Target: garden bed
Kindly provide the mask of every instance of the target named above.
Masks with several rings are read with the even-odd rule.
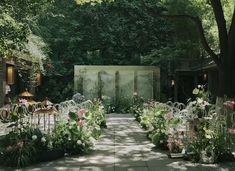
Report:
[[[61,113],[60,120],[56,121],[54,128],[51,132],[40,128],[40,125],[33,126],[27,122],[28,120],[26,115],[26,120],[21,117],[12,120],[10,125],[11,131],[7,134],[0,137],[0,163],[5,166],[16,167],[18,168],[27,166],[35,163],[42,162],[51,161],[62,157],[66,154],[67,155],[74,155],[86,153],[92,150],[93,145],[95,140],[98,139],[101,133],[101,127],[106,127],[105,114],[100,102],[100,101],[93,102],[95,103],[89,102],[80,103],[72,102],[63,102],[63,108],[62,111],[67,113]],[[64,104],[70,104],[66,107]],[[69,110],[66,112],[65,108]]]
[[[232,146],[234,142],[232,142],[232,137],[235,132],[228,126],[228,117],[234,119],[232,111],[225,109],[232,106],[234,108],[235,103],[231,102],[226,102],[224,108],[224,113],[223,115],[215,113],[215,105],[209,104],[209,94],[204,91],[204,86],[194,89],[195,100],[191,101],[186,105],[179,103],[171,103],[173,102],[161,103],[152,101],[142,104],[137,104],[134,106],[138,106],[134,111],[136,119],[143,128],[147,130],[147,136],[158,149],[170,151],[168,155],[171,158],[181,158],[195,162],[208,163],[213,163],[227,161],[234,161],[234,157],[232,154]]]

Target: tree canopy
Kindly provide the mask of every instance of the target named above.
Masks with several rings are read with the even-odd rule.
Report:
[[[43,37],[50,47],[52,52],[50,56],[52,60],[53,64],[48,67],[48,74],[60,77],[59,80],[63,79],[63,85],[59,88],[62,90],[67,90],[64,94],[72,95],[65,87],[71,87],[72,89],[73,69],[74,64],[92,65],[142,65],[141,57],[149,53],[154,49],[159,49],[167,46],[172,39],[174,33],[172,29],[171,24],[163,19],[155,19],[145,11],[143,11],[141,1],[138,0],[134,1],[123,0],[111,2],[104,2],[93,5],[88,4],[80,5],[73,1],[62,0],[55,2],[50,11],[54,14],[52,15],[47,15],[39,21],[41,28],[37,33],[37,34]],[[152,5],[159,11],[164,9],[161,7],[155,6],[156,2],[152,1]],[[54,86],[58,83],[52,81],[51,81]],[[48,88],[47,93],[50,93]],[[61,76],[67,76],[62,78]]]
[[[0,2],[0,35],[1,33],[0,40],[0,56],[3,57],[8,57],[12,55],[12,51],[17,50],[21,50],[25,48],[25,44],[27,41],[27,39],[31,32],[32,27],[34,27],[37,20],[40,15],[44,13],[47,8],[48,3],[49,4],[50,0],[2,0]]]
[[[13,50],[22,51],[30,38],[32,33],[40,37],[47,44],[50,49],[49,55],[51,60],[46,63],[47,72],[47,76],[53,76],[53,80],[47,81],[42,88],[45,94],[58,100],[72,94],[73,74],[73,67],[75,64],[90,65],[156,65],[163,66],[162,69],[168,70],[168,64],[174,67],[179,59],[190,59],[212,57],[218,65],[224,75],[229,75],[230,80],[233,76],[229,72],[224,70],[228,64],[231,71],[234,52],[232,43],[235,24],[234,10],[235,2],[228,0],[211,0],[207,1],[203,0],[151,0],[149,1],[139,0],[43,0],[2,0],[0,3],[0,56],[11,56]],[[50,86],[57,87],[54,92],[51,91]],[[230,94],[227,90],[221,94]],[[229,81],[224,81],[231,85],[233,84]],[[226,44],[230,44],[228,48]],[[55,96],[55,92],[59,92]]]

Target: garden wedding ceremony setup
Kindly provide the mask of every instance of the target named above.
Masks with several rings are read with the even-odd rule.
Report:
[[[235,0],[230,0],[0,0],[0,171],[22,170],[31,171],[157,171],[235,171]]]

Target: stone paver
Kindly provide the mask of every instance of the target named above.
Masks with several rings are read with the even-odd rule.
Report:
[[[95,149],[89,154],[82,156],[65,157],[65,158],[50,162],[42,163],[23,169],[23,170],[38,171],[42,170],[49,171],[93,171],[164,171],[183,171],[187,170],[194,171],[231,171],[235,170],[235,163],[225,163],[218,165],[209,165],[195,164],[190,162],[186,162],[178,159],[169,159],[166,154],[166,152],[159,151],[154,149],[154,145],[146,138],[146,132],[140,128],[137,122],[135,121],[133,116],[128,114],[111,114],[107,116],[107,122],[108,128],[103,130],[100,140],[96,142]]]

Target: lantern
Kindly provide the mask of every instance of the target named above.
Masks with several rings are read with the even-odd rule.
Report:
[[[174,86],[175,84],[175,80],[171,80],[171,85]]]
[[[35,96],[33,94],[29,92],[27,88],[26,88],[24,92],[23,92],[18,96],[23,97],[27,97],[27,98]]]
[[[10,65],[8,67],[7,65],[6,76],[6,80],[8,85],[13,85],[15,82],[15,71],[14,66]]]

